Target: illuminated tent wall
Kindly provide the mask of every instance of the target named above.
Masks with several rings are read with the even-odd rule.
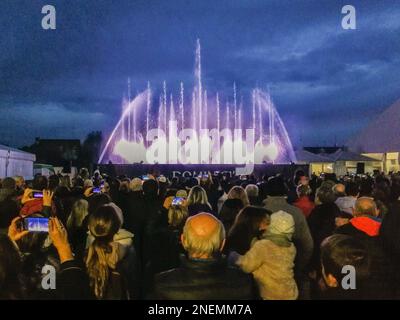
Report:
[[[387,172],[400,170],[399,162],[400,146],[400,100],[398,100],[381,114],[378,118],[365,127],[357,136],[351,139],[348,143],[349,148],[354,151],[375,159],[382,162],[382,170]]]
[[[23,176],[25,180],[33,179],[33,164],[37,157],[33,154],[29,153],[13,148],[2,145],[0,145],[0,178],[17,176]]]

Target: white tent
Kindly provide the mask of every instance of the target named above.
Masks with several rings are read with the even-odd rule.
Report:
[[[2,145],[0,145],[0,178],[17,176],[23,176],[27,180],[33,178],[33,163],[36,159],[36,155],[13,148]]]
[[[349,141],[347,145],[352,150],[358,153],[379,153],[400,152],[400,100],[398,100],[381,114],[377,119],[373,121],[356,136]]]
[[[297,162],[295,163],[300,164],[320,163],[333,163],[334,161],[330,158],[328,156],[324,156],[307,151],[303,149],[300,149],[295,151]]]

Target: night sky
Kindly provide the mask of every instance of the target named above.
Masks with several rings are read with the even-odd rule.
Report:
[[[122,97],[126,89],[127,78],[131,77],[133,92],[144,90],[148,79],[154,87],[161,88],[163,79],[177,95],[180,80],[189,88],[193,81],[194,54],[196,38],[201,38],[204,84],[210,92],[219,91],[226,96],[231,95],[232,82],[236,82],[239,92],[244,94],[256,86],[269,89],[294,145],[325,145],[343,143],[400,97],[400,1],[389,0],[359,1],[296,1],[250,1],[203,1],[64,0],[0,0],[0,143],[18,147],[34,143],[34,137],[51,138],[84,138],[91,130],[102,130],[105,136],[112,130],[120,115]],[[41,29],[41,7],[46,4],[53,4],[57,11],[57,30],[49,31]],[[357,11],[357,30],[343,30],[341,26],[341,7],[346,4],[353,4]]]

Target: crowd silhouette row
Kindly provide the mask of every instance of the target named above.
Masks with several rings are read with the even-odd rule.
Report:
[[[155,168],[139,177],[110,176],[96,170],[92,175],[83,167],[75,178],[60,174],[47,177],[36,175],[32,181],[26,181],[21,177],[9,177],[0,181],[0,299],[96,299],[100,300],[153,299],[173,300],[188,299],[202,300],[215,299],[231,300],[242,299],[284,300],[349,299],[396,299],[400,296],[399,287],[400,279],[396,270],[400,265],[400,174],[347,175],[338,178],[334,174],[310,175],[298,169],[291,178],[279,175],[257,178],[251,175],[234,177],[222,174],[203,174],[193,178],[166,178]],[[52,266],[56,272],[56,289],[43,288],[43,268],[46,264]],[[24,222],[35,217],[48,221],[48,232],[31,231]],[[349,276],[346,267],[350,266],[355,273]]]

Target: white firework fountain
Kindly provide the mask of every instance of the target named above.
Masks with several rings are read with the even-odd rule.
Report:
[[[269,93],[257,88],[250,92],[247,103],[242,95],[238,105],[238,89],[235,82],[233,86],[233,92],[224,99],[223,95],[217,91],[207,90],[202,84],[201,51],[200,41],[197,40],[195,55],[195,84],[189,95],[185,95],[184,83],[180,82],[180,91],[175,95],[167,89],[167,81],[163,82],[161,92],[157,98],[148,82],[146,90],[131,98],[131,82],[128,78],[128,99],[122,102],[122,114],[109,137],[102,151],[98,163],[114,162],[123,164],[142,163],[175,164],[241,164],[252,163],[256,164],[267,163],[281,164],[295,162],[295,156],[291,142],[286,129],[276,109]]]

